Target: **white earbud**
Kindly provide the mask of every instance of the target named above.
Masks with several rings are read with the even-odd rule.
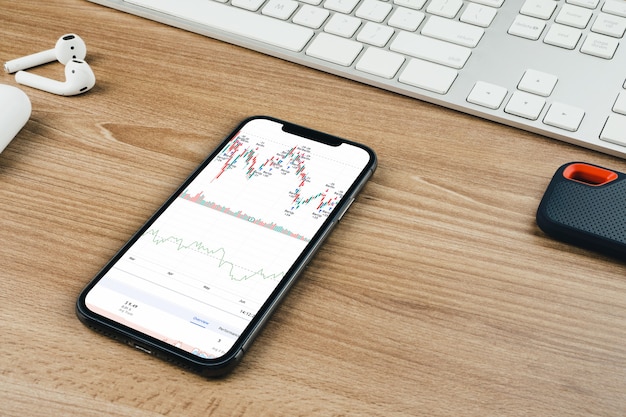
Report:
[[[82,60],[86,57],[86,46],[84,42],[78,35],[72,34],[66,34],[57,41],[55,48],[9,61],[4,64],[5,71],[11,73],[30,68],[57,60],[64,64],[66,64],[73,59]]]
[[[66,81],[64,82],[54,80],[24,71],[18,71],[14,77],[17,83],[35,88],[55,94],[65,96],[69,96],[81,94],[91,89],[95,84],[96,79],[94,73],[86,62],[78,60],[72,60],[65,66],[65,71]]]

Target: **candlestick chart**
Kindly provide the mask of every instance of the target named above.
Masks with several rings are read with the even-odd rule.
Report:
[[[217,183],[228,174],[232,174],[228,182],[234,181],[246,190],[255,189],[254,197],[269,198],[280,201],[282,216],[291,217],[307,208],[306,216],[316,219],[327,217],[342,197],[344,191],[337,188],[334,182],[323,181],[334,173],[327,171],[326,160],[316,160],[323,158],[312,153],[311,148],[306,146],[276,144],[265,140],[259,141],[242,134],[231,141],[216,158],[216,169],[209,184]],[[203,195],[204,190],[195,195]]]

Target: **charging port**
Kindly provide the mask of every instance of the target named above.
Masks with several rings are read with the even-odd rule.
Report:
[[[148,354],[152,354],[152,351],[149,349],[139,345],[135,343],[133,343],[133,347],[136,348],[136,349]]]

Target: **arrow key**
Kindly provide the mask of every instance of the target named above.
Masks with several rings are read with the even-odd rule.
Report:
[[[543,121],[545,124],[570,131],[577,131],[585,114],[584,110],[579,108],[561,103],[555,102],[550,107]]]
[[[479,80],[474,86],[467,99],[468,102],[492,109],[498,109],[502,103],[507,93],[507,89],[503,87],[485,82]]]
[[[515,91],[511,97],[505,108],[505,112],[511,114],[532,120],[537,120],[545,104],[545,98],[521,91]]]

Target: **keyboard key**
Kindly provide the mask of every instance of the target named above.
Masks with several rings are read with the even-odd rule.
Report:
[[[538,18],[545,20],[549,20],[557,5],[556,1],[550,0],[526,0],[523,5],[520,11],[521,14]]]
[[[543,123],[569,131],[576,131],[579,127],[585,114],[585,113],[582,109],[572,106],[566,105],[561,103],[555,102],[550,107],[544,118]]]
[[[418,10],[422,8],[426,2],[426,0],[394,0],[394,4],[401,6],[407,7],[413,9]]]
[[[425,17],[424,13],[409,8],[403,7],[397,7],[390,18],[388,22],[390,26],[409,31],[416,31],[419,26],[422,22]]]
[[[462,68],[471,54],[471,50],[468,48],[452,44],[435,39],[407,32],[401,31],[391,43],[390,49],[395,52],[401,53],[458,69]]]
[[[495,110],[500,107],[507,93],[507,89],[503,87],[481,81],[477,81],[466,100],[471,103],[472,103]]]
[[[476,3],[478,3],[484,5],[498,8],[501,7],[504,2],[504,0],[472,0]]]
[[[582,31],[571,27],[562,25],[555,23],[550,28],[544,39],[545,43],[561,47],[567,49],[574,49],[582,35]]]
[[[626,92],[621,92],[618,96],[618,97],[612,109],[614,112],[626,115]]]
[[[518,86],[520,90],[546,97],[551,94],[558,80],[556,76],[535,70],[529,69],[524,74]]]
[[[363,47],[361,43],[326,33],[320,33],[306,50],[306,55],[311,56],[343,66],[350,66],[357,56],[361,51]]]
[[[323,7],[337,12],[347,14],[351,13],[358,3],[359,0],[325,0]]]
[[[599,2],[599,0],[568,0],[568,3],[575,5],[592,9],[596,8]]]
[[[626,17],[626,2],[622,0],[606,0],[602,8],[603,12],[612,14],[623,17]]]
[[[302,2],[310,5],[317,6],[321,4],[322,2],[322,0],[301,0]],[[219,0],[217,1],[221,1],[223,0]]]
[[[611,59],[613,57],[618,45],[618,40],[594,33],[589,33],[581,48],[581,52],[587,54],[607,59]]]
[[[593,12],[589,9],[568,4],[564,4],[557,16],[555,20],[558,23],[577,28],[582,29],[586,27],[590,20]]]
[[[372,22],[367,22],[357,36],[357,40],[361,42],[376,46],[381,47],[385,46],[391,37],[394,33],[394,31],[391,27]]]
[[[335,13],[331,18],[324,28],[324,31],[330,33],[347,38],[352,37],[361,24],[361,20],[351,16]]]
[[[435,16],[431,16],[422,29],[421,34],[467,47],[475,47],[482,37],[484,33],[484,29],[468,24]]]
[[[364,0],[357,10],[355,14],[356,17],[366,19],[375,22],[382,22],[392,10],[392,5],[388,3],[376,0]]]
[[[450,68],[418,59],[411,59],[409,63],[399,77],[400,82],[421,88],[441,94],[446,94],[459,73]]]
[[[480,5],[476,3],[469,3],[467,6],[460,19],[460,21],[478,26],[485,28],[491,24],[497,13],[497,9],[491,7]]]
[[[427,7],[427,12],[436,15],[448,18],[454,18],[459,11],[463,5],[463,0],[432,0]]]
[[[265,0],[232,0],[232,5],[236,7],[245,9],[246,10],[254,11],[258,10]]]
[[[296,14],[293,19],[294,23],[316,29],[321,27],[331,13],[328,10],[310,5],[305,3]]]
[[[545,104],[545,100],[541,97],[521,91],[515,91],[505,108],[505,112],[511,114],[532,120],[537,120]]]
[[[300,52],[313,36],[314,32],[310,29],[262,15],[254,14],[234,7],[211,1],[187,0],[178,0],[174,3],[166,0],[129,0],[130,3],[141,5],[149,9],[158,11],[225,32],[296,52]]]
[[[619,38],[623,37],[624,33],[626,29],[626,18],[624,18],[604,13],[600,13],[592,26],[591,30],[596,33],[607,35],[612,37]]]
[[[537,40],[540,36],[546,25],[544,21],[532,17],[521,15],[517,15],[514,21],[508,31],[509,34],[533,40]]]
[[[389,79],[393,78],[405,60],[404,56],[399,54],[376,48],[370,47],[365,52],[356,65],[357,70],[372,74],[381,77]]]
[[[293,0],[269,0],[267,4],[262,8],[262,14],[274,17],[283,20],[288,20],[298,7],[298,2]]]
[[[626,116],[622,115],[613,114],[609,116],[600,136],[600,139],[622,146],[626,146]]]

